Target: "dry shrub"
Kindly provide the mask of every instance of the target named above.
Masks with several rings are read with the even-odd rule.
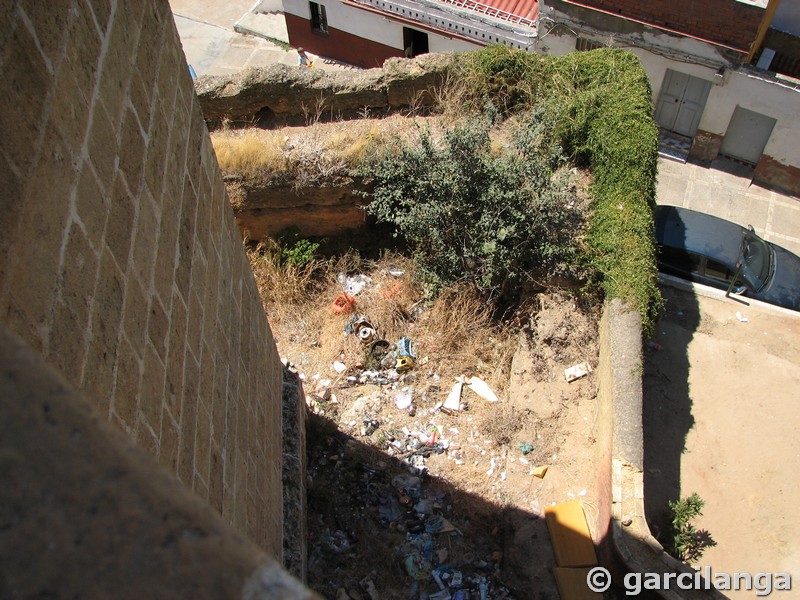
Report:
[[[477,427],[483,434],[492,439],[500,446],[508,445],[512,442],[517,433],[523,429],[530,414],[529,410],[521,410],[506,402],[499,402],[490,405],[483,410],[479,411],[477,418]]]
[[[400,117],[389,117],[384,119],[366,119],[362,121],[339,121],[328,123],[316,122],[306,127],[285,127],[273,130],[252,129],[238,130],[224,129],[212,132],[211,139],[222,171],[258,178],[293,177],[298,187],[311,185],[326,177],[346,174],[352,169],[361,167],[380,152],[413,135],[415,128],[409,126],[407,121]]]
[[[438,296],[430,312],[428,323],[430,334],[435,337],[439,351],[445,354],[463,354],[470,351],[477,341],[475,337],[476,332],[484,332],[491,327],[493,306],[485,301],[478,291],[468,285],[457,285],[446,289]]]
[[[481,376],[501,398],[508,382],[511,362],[516,346],[516,339],[512,331],[493,319],[494,306],[472,287],[465,285],[457,285],[446,289],[439,295],[425,315],[422,325],[425,332],[423,344],[435,361],[437,371],[443,376],[466,374]]]
[[[266,309],[270,315],[280,316],[288,305],[298,305],[306,302],[311,292],[316,286],[321,272],[326,271],[327,263],[317,260],[313,260],[301,266],[290,262],[282,262],[274,241],[269,240],[259,243],[257,247],[248,250],[248,255],[261,297]]]

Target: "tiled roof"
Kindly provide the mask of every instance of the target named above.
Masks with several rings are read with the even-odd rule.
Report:
[[[535,26],[535,21],[538,11],[538,0],[439,0],[444,3],[455,6],[502,20],[531,26]]]

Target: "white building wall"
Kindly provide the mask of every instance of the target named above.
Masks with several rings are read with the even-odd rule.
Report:
[[[724,135],[737,105],[752,111],[777,119],[777,124],[763,152],[780,162],[789,165],[800,166],[800,120],[800,90],[779,81],[754,74],[748,70],[735,71],[731,69],[726,69],[724,77],[718,77],[716,68],[669,59],[640,48],[627,48],[639,57],[650,79],[655,106],[660,93],[666,70],[669,69],[711,81],[713,84],[698,129],[720,135]],[[537,51],[560,55],[574,51],[576,39],[573,35],[542,35]]]
[[[346,5],[336,0],[324,0],[317,2],[326,8],[327,21],[329,27],[400,50],[404,50],[403,41],[403,24],[382,15],[376,13]],[[430,52],[468,51],[478,49],[481,45],[463,40],[433,33],[421,28],[417,28],[428,34]],[[306,19],[310,19],[310,10],[308,0],[283,0],[284,12]]]
[[[800,121],[796,118],[800,111],[800,91],[789,85],[744,71],[728,73],[725,85],[713,87],[709,98],[708,109],[701,120],[700,129],[723,135],[737,105],[749,110],[774,118],[777,122],[763,153],[784,164],[800,166]]]

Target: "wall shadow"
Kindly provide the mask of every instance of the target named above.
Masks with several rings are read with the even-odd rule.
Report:
[[[440,477],[419,473],[405,461],[381,450],[384,433],[379,427],[369,434],[354,437],[338,429],[334,420],[310,414],[307,422],[308,556],[308,586],[327,598],[341,600],[430,598],[495,599],[507,598],[553,600],[560,598],[555,579],[556,562],[544,516],[509,505],[501,505],[462,489]],[[447,592],[441,590],[436,577],[441,580]]]
[[[689,377],[691,366],[689,361],[688,348],[700,323],[699,304],[693,293],[662,286],[662,292],[665,302],[664,312],[656,327],[656,335],[644,345],[643,398],[644,482],[646,518],[654,537],[666,547],[668,541],[670,518],[668,502],[678,500],[681,495],[681,459],[685,449],[686,437],[694,425]]]

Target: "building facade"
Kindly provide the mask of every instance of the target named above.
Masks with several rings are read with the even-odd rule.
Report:
[[[647,2],[620,0],[460,0],[283,0],[290,43],[318,54],[365,67],[379,66],[388,57],[411,56],[427,52],[472,50],[495,42],[527,51],[557,55],[604,46],[625,47],[638,55],[651,80],[655,118],[661,128],[666,149],[677,157],[711,161],[722,155],[753,166],[754,181],[800,195],[800,146],[794,143],[800,134],[796,118],[800,102],[800,46],[800,0],[654,0]]]
[[[491,43],[501,43],[524,50],[533,50],[536,37],[536,13],[538,6],[535,0],[445,0],[282,0],[290,42],[293,47],[303,47],[314,53],[366,68],[378,67],[389,57],[411,57],[430,52],[464,51],[477,49]]]
[[[798,0],[784,0],[786,7],[780,12],[777,0],[715,0],[704,2],[677,0],[641,3],[624,0],[548,0],[540,6],[537,51],[554,54],[607,45],[626,47],[639,56],[650,78],[653,93],[654,115],[664,137],[680,157],[711,161],[722,155],[753,166],[753,181],[800,195],[800,149],[794,142],[800,133],[795,117],[800,107],[800,82],[774,70],[770,59],[773,54],[766,45],[775,30],[772,22],[779,21],[790,27],[796,21]]]

